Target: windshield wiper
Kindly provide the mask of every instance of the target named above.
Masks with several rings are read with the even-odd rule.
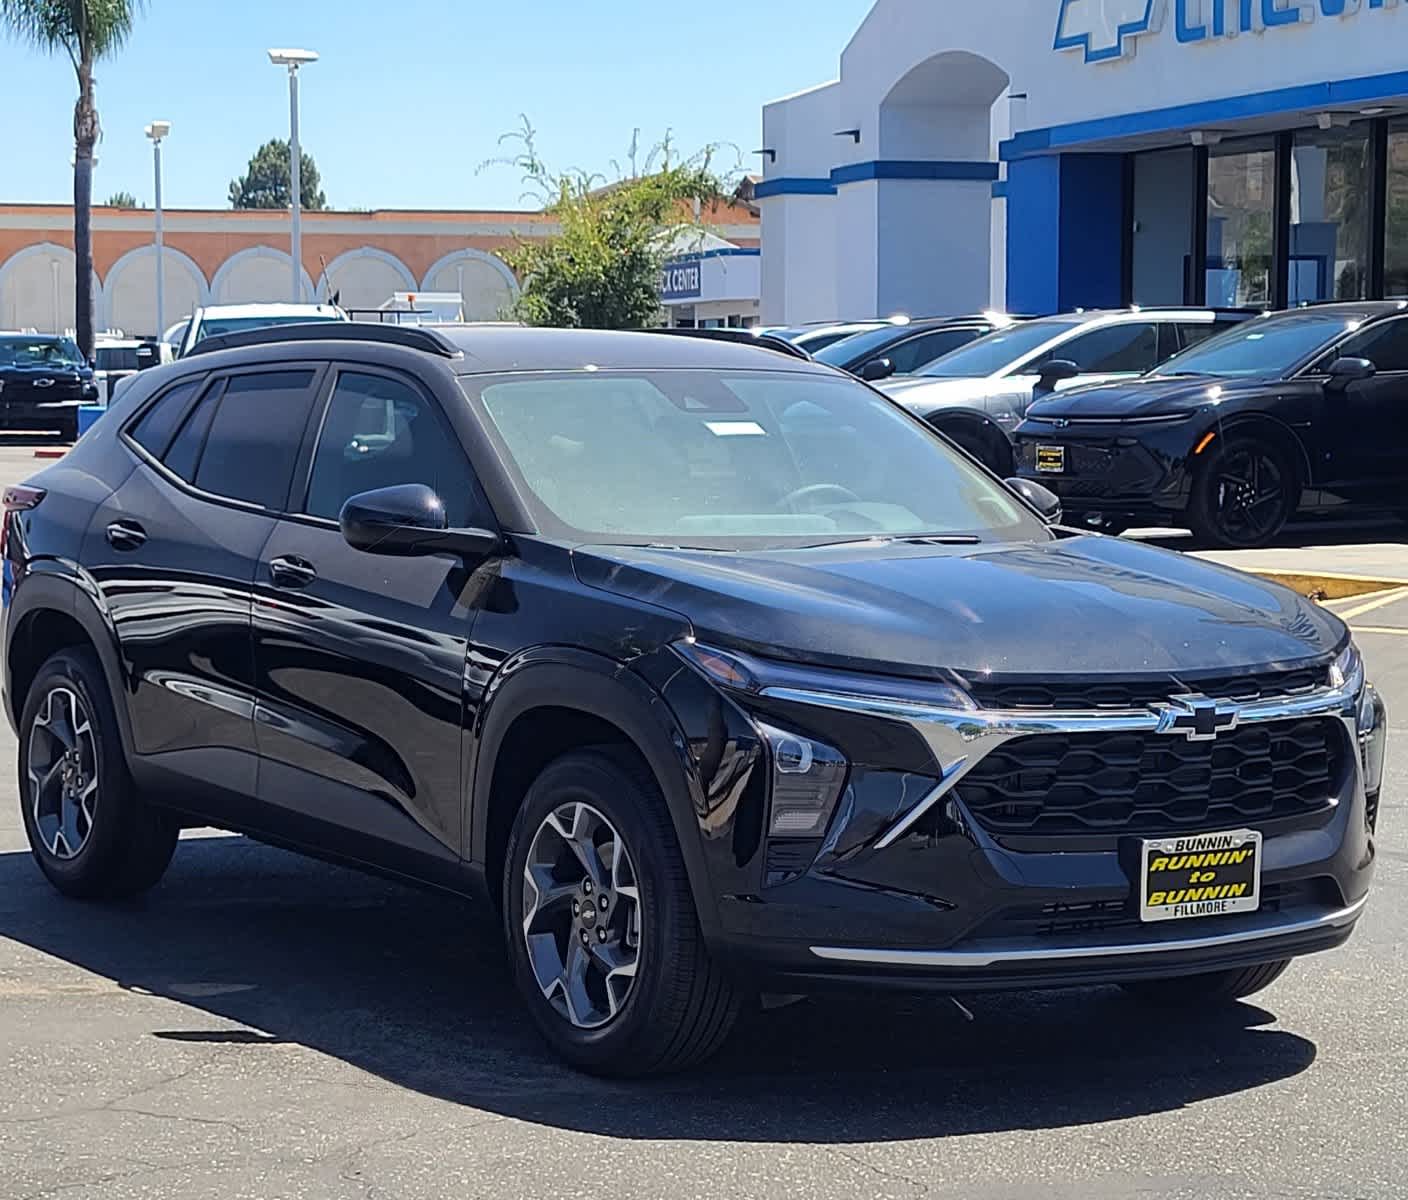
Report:
[[[949,545],[970,545],[981,544],[983,539],[978,535],[970,534],[916,534],[903,536],[885,535],[874,535],[839,539],[805,545],[802,549],[814,549],[873,543],[879,545],[890,545],[898,541],[914,544]]]

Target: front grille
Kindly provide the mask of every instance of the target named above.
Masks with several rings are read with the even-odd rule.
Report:
[[[1380,793],[1376,791],[1366,797],[1366,823],[1368,830],[1371,834],[1375,833],[1376,829],[1380,798]]]
[[[962,781],[957,792],[976,822],[993,834],[1066,837],[1114,834],[1153,837],[1236,828],[1248,823],[1306,816],[1327,808],[1342,774],[1345,736],[1337,721],[1318,718],[1244,726],[1202,743],[1154,733],[1043,734],[1016,739],[984,757]]]
[[[1166,676],[1161,680],[1126,682],[1052,681],[989,683],[969,680],[969,690],[983,707],[1003,709],[1135,709],[1162,703],[1177,695],[1202,694],[1214,699],[1241,702],[1283,698],[1307,693],[1328,685],[1329,666],[1285,671],[1199,678]]]

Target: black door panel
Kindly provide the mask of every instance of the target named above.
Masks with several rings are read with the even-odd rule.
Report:
[[[458,876],[462,810],[460,767],[465,660],[474,614],[472,572],[452,556],[400,558],[366,554],[347,545],[333,520],[351,494],[406,483],[425,483],[440,492],[453,524],[464,525],[479,503],[468,462],[433,399],[403,377],[361,369],[336,378],[301,493],[312,516],[282,521],[263,552],[255,584],[255,630],[259,700],[255,731],[262,759],[260,797],[305,837],[322,824],[324,837],[341,839],[342,853],[410,874]]]
[[[135,749],[140,756],[163,756],[170,771],[254,794],[255,748],[253,733],[253,661],[250,587],[258,555],[276,525],[273,517],[196,498],[145,463],[94,514],[83,549],[87,568],[116,633],[122,656]]]

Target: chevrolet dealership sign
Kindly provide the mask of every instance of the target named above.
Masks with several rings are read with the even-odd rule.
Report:
[[[1054,49],[1059,50],[1081,50],[1087,63],[1116,61],[1133,56],[1140,38],[1165,35],[1170,29],[1178,44],[1192,44],[1252,32],[1262,32],[1310,24],[1318,18],[1344,19],[1368,12],[1399,7],[1399,0],[1061,0]]]

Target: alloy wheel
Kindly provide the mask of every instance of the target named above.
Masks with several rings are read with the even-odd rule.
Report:
[[[30,730],[28,746],[28,777],[34,826],[46,850],[57,859],[73,860],[82,850],[91,835],[98,796],[97,747],[91,717],[76,690],[61,686],[51,689]]]
[[[638,880],[630,851],[618,829],[599,811],[586,803],[574,802],[558,806],[541,822],[529,848],[522,882],[523,930],[529,962],[539,989],[558,1013],[579,1029],[597,1029],[609,1023],[624,1007],[635,982],[641,947],[642,917]]]
[[[1219,465],[1215,482],[1215,509],[1217,522],[1229,542],[1240,543],[1257,542],[1274,534],[1282,522],[1287,485],[1283,470],[1274,457],[1253,447],[1234,449]]]

